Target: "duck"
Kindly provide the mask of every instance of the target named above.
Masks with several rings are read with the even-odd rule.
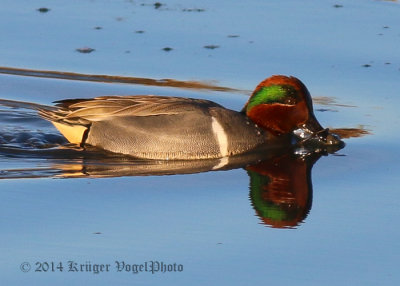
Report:
[[[274,75],[262,81],[256,88],[241,111],[228,109],[212,101],[201,99],[147,95],[121,96],[102,96],[89,99],[68,99],[55,102],[55,106],[41,106],[37,108],[40,116],[51,122],[70,143],[80,145],[81,147],[90,146],[143,159],[170,160],[191,160],[225,158],[253,151],[262,146],[278,147],[311,143],[325,146],[342,144],[340,138],[321,126],[314,115],[311,96],[305,85],[297,78],[292,76]]]

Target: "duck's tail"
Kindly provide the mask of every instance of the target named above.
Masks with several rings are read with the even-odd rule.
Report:
[[[35,110],[39,112],[43,110],[46,111],[53,111],[57,110],[57,108],[53,106],[44,105],[35,103],[19,101],[12,100],[0,99],[0,106],[4,106],[12,108],[22,109],[26,109]]]
[[[79,144],[77,145],[83,144],[86,134],[88,127],[80,122],[79,118],[75,120],[71,120],[65,117],[69,112],[58,106],[51,106],[28,102],[0,99],[0,106],[4,106],[12,108],[33,110],[37,111],[40,117],[51,122],[64,136],[70,143]]]
[[[65,117],[68,113],[63,109],[57,106],[52,106],[39,104],[35,103],[19,101],[12,100],[0,99],[0,106],[4,106],[12,108],[21,109],[25,109],[34,110],[38,112],[39,116],[51,122],[56,122],[63,121],[63,123],[69,124]],[[71,124],[77,124],[75,122]]]

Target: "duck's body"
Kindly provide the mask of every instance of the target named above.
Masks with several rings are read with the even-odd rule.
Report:
[[[249,152],[263,145],[287,144],[289,136],[296,128],[303,128],[302,136],[313,136],[324,130],[315,119],[312,109],[311,98],[305,86],[295,77],[273,76],[263,82],[258,86],[241,112],[233,111],[211,101],[187,98],[152,96],[108,96],[89,99],[64,100],[58,102],[55,108],[38,108],[41,116],[52,122],[63,135],[71,142],[82,146],[89,145],[110,151],[129,155],[140,158],[170,160],[221,158]]]
[[[227,109],[211,101],[186,98],[151,96],[109,96],[89,100],[63,101],[58,103],[58,109],[54,111],[41,110],[40,114],[45,118],[51,121],[70,142],[83,145],[87,144],[105,149],[113,152],[126,154],[140,158],[155,159],[198,159],[226,157],[247,152],[273,139],[272,134],[260,128],[248,118],[245,114]]]

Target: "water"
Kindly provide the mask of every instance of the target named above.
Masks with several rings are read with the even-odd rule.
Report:
[[[265,165],[245,170],[241,161],[227,170],[211,171],[216,162],[199,166],[157,165],[157,174],[147,172],[155,166],[93,152],[82,154],[81,150],[68,146],[52,125],[42,120],[33,111],[0,107],[0,221],[2,228],[0,269],[2,285],[78,284],[101,285],[117,284],[164,285],[245,285],[257,283],[312,285],[397,285],[400,281],[397,267],[400,245],[396,219],[400,213],[398,130],[400,59],[398,52],[400,40],[399,4],[394,1],[356,1],[346,2],[314,1],[248,1],[241,3],[222,1],[166,1],[157,10],[151,1],[42,1],[40,5],[31,1],[3,1],[0,20],[2,67],[10,68],[156,79],[168,78],[183,82],[192,80],[233,89],[185,88],[139,84],[103,83],[84,80],[0,74],[0,98],[47,104],[65,98],[87,98],[104,95],[149,94],[184,96],[209,99],[235,110],[241,109],[250,91],[263,79],[272,74],[292,74],[303,80],[315,99],[316,116],[323,126],[337,129],[354,128],[366,134],[357,138],[355,131],[346,140],[346,147],[335,154],[318,158],[314,164],[283,155],[266,159]],[[160,273],[117,271],[115,261],[137,264],[154,261],[182,264],[183,271]],[[300,180],[298,192],[274,194],[267,180],[260,179],[255,169],[272,179],[282,175]],[[296,214],[279,225],[273,223],[286,214],[274,208],[274,198],[285,198],[298,206]],[[95,274],[87,268],[89,264],[110,264],[110,271]],[[84,272],[69,271],[68,260],[84,265]],[[37,272],[36,263],[51,263],[48,271]],[[75,50],[84,47],[96,49],[90,53],[80,53]],[[168,175],[171,167],[180,169],[182,174]],[[260,192],[258,181],[267,185],[267,193]],[[270,168],[273,160],[278,160],[282,168]],[[65,268],[52,271],[51,262]],[[42,7],[50,8],[46,14],[36,10]],[[26,266],[23,262],[29,262],[32,268],[25,274]],[[220,46],[211,50],[207,45]]]

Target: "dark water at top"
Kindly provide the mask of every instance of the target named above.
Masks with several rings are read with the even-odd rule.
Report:
[[[323,126],[336,129],[355,128],[346,140],[346,147],[328,156],[303,158],[286,154],[242,159],[221,170],[213,171],[221,162],[184,163],[142,162],[69,146],[53,126],[28,109],[0,108],[0,223],[2,227],[0,273],[5,285],[68,285],[85,283],[91,285],[223,285],[227,284],[244,285],[259,283],[279,285],[397,285],[400,281],[397,264],[400,232],[395,221],[400,214],[398,130],[399,120],[400,58],[397,51],[400,44],[399,4],[395,1],[354,1],[350,4],[325,1],[253,1],[239,3],[220,1],[167,1],[159,6],[147,1],[42,1],[40,5],[31,1],[3,1],[0,20],[2,67],[155,79],[171,78],[181,82],[193,80],[230,89],[186,88],[158,85],[110,83],[0,74],[0,98],[46,104],[65,98],[86,98],[104,95],[151,94],[181,96],[210,99],[232,109],[241,110],[249,93],[261,80],[273,74],[295,75],[304,81],[314,98],[317,117]],[[160,273],[117,271],[115,261],[133,265],[155,262],[182,265],[183,271]],[[110,264],[110,271],[94,274],[88,267],[95,264]],[[69,272],[68,260],[85,265],[83,273]],[[35,272],[37,262],[46,262],[51,266],[44,272]],[[90,54],[75,51],[84,47],[95,49]],[[23,262],[29,262],[32,268],[25,274],[26,266]],[[51,263],[65,267],[52,270]],[[41,7],[49,8],[49,12],[38,12]]]

